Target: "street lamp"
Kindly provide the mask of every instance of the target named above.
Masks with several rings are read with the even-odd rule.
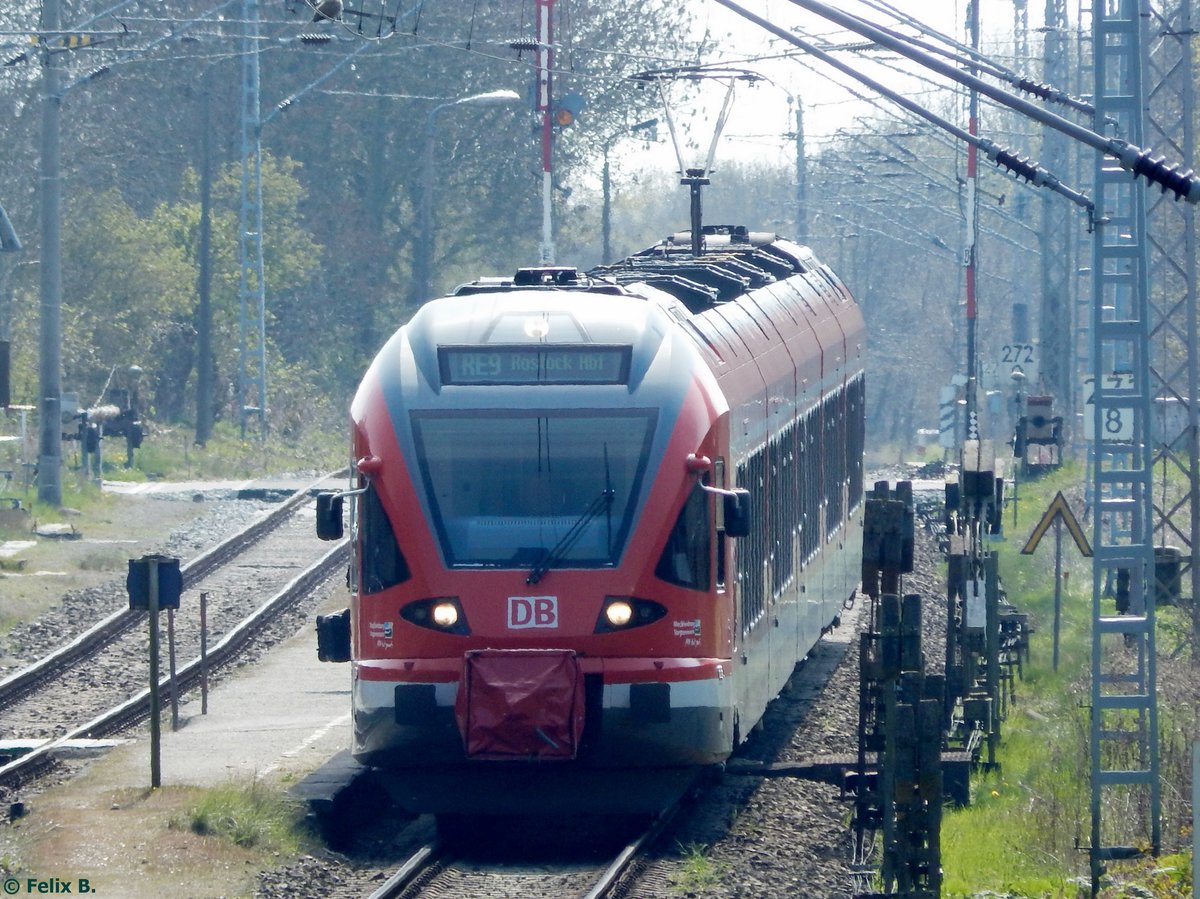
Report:
[[[631,125],[627,130],[619,131],[609,136],[603,145],[602,192],[602,214],[601,218],[602,234],[602,263],[607,265],[612,261],[611,238],[611,187],[609,153],[615,143],[626,136],[643,136],[648,142],[657,140],[657,132],[658,118],[654,118]]]
[[[23,249],[22,244],[13,227],[2,205],[0,205],[0,252],[17,252]]]
[[[430,110],[425,121],[424,132],[425,140],[422,173],[422,193],[419,211],[417,240],[415,245],[412,300],[415,304],[429,298],[434,248],[434,229],[433,196],[434,187],[435,121],[438,113],[447,108],[465,105],[481,106],[510,105],[520,101],[520,96],[513,90],[496,90],[453,100],[439,105]]]

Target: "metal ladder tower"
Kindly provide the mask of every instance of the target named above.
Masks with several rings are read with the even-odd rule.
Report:
[[[260,69],[259,62],[259,12],[257,0],[242,0],[243,46],[241,103],[241,175],[239,221],[239,350],[238,400],[241,437],[245,437],[247,420],[258,418],[260,438],[267,434],[266,360],[265,343],[265,296],[261,167]]]
[[[1193,204],[1176,202],[1171,194],[1152,192],[1149,209],[1151,257],[1151,341],[1154,351],[1152,373],[1156,389],[1154,464],[1163,474],[1156,496],[1154,520],[1155,544],[1165,560],[1180,560],[1180,574],[1190,576],[1193,640],[1200,636],[1200,605],[1197,601],[1197,555],[1200,549],[1194,536],[1200,532],[1200,446],[1197,442],[1198,345],[1196,291],[1197,269],[1196,213]],[[1179,159],[1195,159],[1193,32],[1191,0],[1150,3],[1148,22],[1150,32],[1145,61],[1150,87],[1147,110],[1147,140],[1150,145]],[[1188,488],[1182,496],[1167,489],[1166,474],[1185,474]],[[1181,599],[1190,595],[1181,589]]]
[[[1160,846],[1160,796],[1157,722],[1153,572],[1151,417],[1153,389],[1150,371],[1149,251],[1146,236],[1146,189],[1115,161],[1097,153],[1094,186],[1093,303],[1091,313],[1091,417],[1096,448],[1092,470],[1093,573],[1091,687],[1091,894],[1097,895],[1106,861],[1141,855],[1136,842],[1147,840],[1156,855]],[[1145,104],[1142,0],[1101,0],[1093,9],[1095,131],[1143,146]],[[1116,578],[1118,599],[1128,614],[1113,614],[1105,607],[1104,584],[1111,573]]]
[[[1028,0],[1014,0],[1013,53],[1013,58],[1018,67],[1030,58],[1028,39]]]

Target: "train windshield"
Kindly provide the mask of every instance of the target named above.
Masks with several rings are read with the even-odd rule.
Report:
[[[656,421],[654,410],[623,410],[499,412],[488,410],[414,413],[413,421],[418,460],[428,501],[447,562],[453,566],[520,567],[600,567],[617,563],[630,531]]]

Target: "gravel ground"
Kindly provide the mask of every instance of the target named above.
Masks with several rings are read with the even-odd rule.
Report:
[[[105,520],[92,529],[86,517],[80,519],[85,534],[119,535],[118,548],[104,547],[106,553],[134,557],[154,552],[178,557],[185,562],[263,514],[273,504],[261,501],[227,499],[199,502],[189,495],[120,497],[104,509]],[[0,638],[0,657],[7,663],[0,667],[0,677],[38,658],[116,610],[127,607],[124,567],[99,573],[78,564],[90,551],[79,541],[63,544],[56,557],[54,583],[66,590],[58,601],[33,621],[20,621]],[[35,852],[28,823],[38,820],[42,793],[70,782],[89,767],[90,761],[63,761],[35,784],[22,788],[20,795],[0,789],[0,807],[10,810],[8,816],[0,819],[0,874],[37,872],[21,860]],[[291,636],[312,617],[309,609],[293,609],[266,630],[242,664],[251,664],[274,643]],[[158,823],[140,824],[137,833],[110,832],[96,838],[123,846],[135,844],[146,828],[154,829]],[[200,842],[184,848],[186,852],[213,853],[228,878],[228,862],[220,845]],[[208,890],[196,884],[188,895],[202,896],[227,894],[225,884],[219,889]],[[16,817],[10,805],[19,799],[31,818]],[[0,577],[0,591],[9,596],[4,584],[21,585],[18,577]],[[81,794],[78,808],[85,809],[93,798]]]
[[[122,499],[113,515],[123,522],[130,539],[140,540],[127,554],[131,557],[155,553],[178,557],[184,563],[264,512],[272,504],[250,500],[222,500],[198,503],[191,499],[170,495],[162,498],[155,496]],[[62,600],[32,621],[20,622],[0,638],[0,678],[34,661],[103,618],[128,604],[124,572],[114,573],[97,585],[78,589],[73,586],[73,572],[69,570],[62,578],[65,590]],[[165,533],[163,523],[194,515]]]

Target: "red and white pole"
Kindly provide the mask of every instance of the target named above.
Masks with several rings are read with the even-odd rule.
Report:
[[[542,239],[540,247],[541,264],[553,264],[555,256],[552,225],[552,158],[553,136],[552,71],[553,61],[552,36],[552,13],[554,0],[536,0],[535,8],[538,21],[538,45],[537,52],[538,86],[537,108],[542,114]]]
[[[976,274],[978,229],[977,225],[978,203],[976,188],[977,168],[977,145],[971,142],[967,151],[965,264],[966,319],[967,333],[967,371],[966,404],[967,418],[966,439],[979,439],[977,335],[976,308]],[[972,46],[975,50],[979,49],[980,20],[979,15],[979,0],[971,0],[968,24]],[[978,136],[978,120],[979,110],[978,93],[973,87],[969,94],[969,134]]]

